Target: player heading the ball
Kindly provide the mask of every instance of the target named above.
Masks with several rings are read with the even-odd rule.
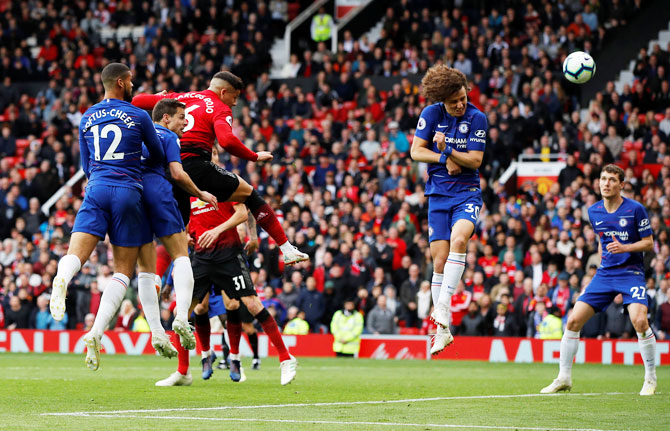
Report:
[[[449,329],[451,297],[464,272],[467,242],[473,233],[482,205],[482,200],[478,168],[482,162],[488,129],[486,116],[467,100],[468,85],[465,75],[456,69],[440,64],[430,68],[422,80],[423,94],[434,103],[424,108],[419,119],[411,149],[412,160],[428,163],[428,177],[425,194],[429,199],[429,242],[434,265],[431,288],[434,307],[431,317],[438,325],[437,334],[433,337],[432,354],[437,354],[454,341]]]
[[[155,95],[144,94],[133,97],[133,104],[144,109],[153,109],[156,103],[163,98],[175,98],[186,105],[185,114],[187,123],[181,142],[181,154],[184,171],[190,176],[197,187],[208,190],[221,202],[231,201],[244,203],[251,212],[259,225],[275,240],[283,254],[284,263],[290,265],[310,259],[308,255],[301,252],[289,242],[287,237],[273,210],[250,184],[237,175],[215,165],[211,160],[215,140],[229,153],[249,161],[258,162],[273,160],[270,152],[264,151],[257,153],[250,150],[234,135],[232,130],[233,120],[231,107],[236,105],[243,86],[242,79],[229,72],[218,72],[212,77],[208,89],[199,92],[173,93],[169,94],[165,91]],[[188,224],[190,213],[190,194],[175,188],[175,194],[184,223]]]

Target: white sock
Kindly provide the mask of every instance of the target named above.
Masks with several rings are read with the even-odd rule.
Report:
[[[240,360],[240,356],[239,352],[238,354],[232,354],[232,352],[229,356],[229,360]]]
[[[188,321],[188,311],[191,304],[193,292],[194,280],[193,273],[190,260],[188,256],[182,256],[174,260],[174,269],[173,271],[174,287],[176,294],[176,318],[185,322]]]
[[[466,253],[453,253],[453,252],[448,255],[447,261],[444,267],[444,276],[440,290],[438,304],[442,305],[449,309],[452,295],[454,292],[457,285],[461,279],[465,268],[465,261]]]
[[[655,364],[656,350],[656,339],[651,328],[648,328],[646,332],[637,332],[639,348],[645,367],[645,379],[656,380],[656,368]]]
[[[160,312],[157,293],[155,286],[155,273],[140,272],[138,275],[138,295],[147,321],[152,333],[164,333],[160,320]]]
[[[293,245],[288,241],[284,242],[286,243],[280,245],[279,247],[283,254],[292,253],[294,249]]]
[[[571,373],[573,362],[579,347],[579,331],[573,331],[566,329],[562,337],[560,347],[559,374],[559,378],[571,378]]]
[[[69,254],[62,257],[58,263],[57,276],[63,277],[65,280],[65,285],[67,286],[76,273],[81,269],[81,263],[79,259],[76,255]]]
[[[207,357],[211,355],[212,350],[210,347],[210,350],[206,351],[203,350],[201,353],[202,359],[206,359]]]
[[[439,299],[441,286],[442,284],[444,275],[439,273],[433,272],[432,276],[431,287],[431,292],[432,296],[433,306],[437,305]]]
[[[125,275],[121,273],[114,273],[112,278],[108,283],[103,292],[100,302],[100,306],[91,331],[96,335],[101,336],[107,328],[111,320],[116,313],[125,295],[126,289],[129,283],[129,278]]]

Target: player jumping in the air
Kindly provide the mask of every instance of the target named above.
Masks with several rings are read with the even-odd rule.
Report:
[[[620,196],[624,181],[624,172],[620,167],[611,164],[604,167],[601,173],[599,184],[603,199],[590,207],[588,213],[591,225],[600,238],[599,246],[602,257],[601,263],[594,277],[576,303],[569,317],[560,345],[559,375],[550,385],[542,389],[541,393],[553,393],[572,389],[571,375],[573,362],[579,347],[579,339],[580,331],[587,321],[597,312],[604,311],[617,295],[621,294],[632,323],[637,333],[640,352],[645,368],[645,380],[639,395],[654,395],[657,384],[655,364],[656,356],[656,340],[647,318],[648,304],[644,271],[643,253],[653,250],[653,237],[649,219],[645,209],[640,203]]]
[[[142,203],[141,155],[143,141],[156,163],[163,163],[165,155],[152,121],[148,114],[129,103],[132,97],[132,73],[128,67],[119,63],[111,63],[102,70],[101,77],[105,90],[104,99],[87,110],[83,116],[79,128],[79,136],[82,168],[88,179],[84,200],[77,214],[67,254],[59,261],[57,273],[53,281],[50,307],[54,320],[61,320],[65,312],[65,299],[68,284],[88,258],[98,242],[108,234],[112,245],[115,272],[111,280],[104,289],[99,309],[92,328],[84,337],[87,350],[86,365],[95,372],[99,366],[100,339],[124,297],[129,278],[134,272],[139,246],[152,240],[151,233]]]
[[[192,198],[191,206],[192,210],[189,232],[195,243],[195,252],[192,263],[195,280],[193,295],[193,307],[209,294],[211,286],[231,300],[227,301],[227,327],[230,344],[230,378],[238,383],[242,377],[240,363],[239,345],[242,331],[239,304],[240,300],[261,325],[278,352],[280,361],[281,385],[289,384],[295,377],[297,361],[287,350],[275,320],[263,306],[257,295],[250,276],[239,235],[235,227],[248,219],[248,212],[242,204],[220,203],[218,210],[208,203]],[[188,385],[191,379],[188,374],[188,353],[177,344],[179,352],[179,370],[164,380],[157,382],[156,386]],[[205,361],[209,355],[209,334],[200,332],[196,327],[201,342],[205,341],[203,348]],[[196,321],[209,318],[205,311]],[[202,328],[206,330],[206,323],[201,321]]]
[[[176,295],[176,317],[172,325],[173,330],[179,335],[182,345],[187,349],[195,349],[195,338],[188,323],[188,312],[191,302],[194,280],[190,260],[188,256],[188,240],[180,213],[174,198],[172,186],[166,177],[166,167],[174,182],[186,192],[212,204],[217,205],[217,199],[212,194],[200,190],[183,170],[181,162],[179,140],[185,126],[184,104],[174,99],[163,99],[155,105],[152,114],[157,133],[165,151],[166,158],[165,163],[157,163],[147,154],[142,162],[143,188],[142,196],[145,209],[153,234],[160,239],[174,263],[174,284]],[[177,355],[160,322],[160,312],[155,287],[156,259],[156,244],[152,241],[140,247],[138,259],[138,293],[147,321],[152,332],[152,346],[164,356],[172,357]]]
[[[186,104],[185,112],[187,123],[181,143],[181,153],[184,169],[190,176],[198,187],[207,189],[215,195],[219,202],[230,201],[245,203],[261,227],[277,242],[283,255],[284,263],[289,265],[310,259],[308,255],[301,252],[289,242],[273,210],[250,184],[238,176],[225,170],[211,162],[212,149],[215,140],[229,153],[249,161],[260,162],[272,160],[272,153],[265,151],[256,153],[247,148],[233,133],[232,128],[233,120],[231,107],[236,105],[243,83],[240,78],[229,72],[218,72],[213,77],[207,90],[196,92],[149,95],[144,93],[133,98],[133,104],[144,109],[152,109],[161,98],[174,98]],[[188,224],[190,209],[190,196],[182,190],[175,189],[175,193],[184,222]]]
[[[433,339],[431,354],[437,354],[454,341],[449,329],[451,297],[464,271],[467,243],[473,233],[482,204],[479,174],[478,169],[482,163],[488,126],[486,116],[467,100],[467,79],[462,72],[444,65],[437,65],[430,68],[422,80],[423,94],[430,100],[437,103],[428,106],[422,111],[411,148],[412,160],[428,163],[429,177],[424,194],[429,197],[429,240],[434,266],[431,288],[435,308],[431,317],[438,325],[438,330]]]

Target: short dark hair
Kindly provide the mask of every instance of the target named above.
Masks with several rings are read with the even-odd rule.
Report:
[[[111,63],[104,67],[101,73],[101,78],[103,85],[106,89],[113,87],[117,80],[121,78],[124,78],[127,73],[130,73],[130,68],[124,64],[120,63]]]
[[[618,177],[620,182],[624,182],[625,178],[625,174],[624,170],[620,167],[614,164],[609,164],[602,168],[602,172],[605,172],[619,176]]]
[[[152,118],[154,122],[159,122],[162,118],[165,113],[170,117],[176,114],[178,108],[184,109],[186,105],[176,99],[168,98],[164,98],[159,101],[154,107],[152,113]]]
[[[214,78],[223,80],[227,82],[235,89],[241,91],[244,87],[242,79],[230,72],[226,71],[222,71],[217,73],[212,77]]]

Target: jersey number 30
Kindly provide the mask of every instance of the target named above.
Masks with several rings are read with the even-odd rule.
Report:
[[[112,141],[104,155],[103,160],[121,160],[125,157],[123,152],[115,152],[121,142],[122,134],[120,127],[114,124],[105,125],[100,132],[98,124],[90,128],[93,134],[94,142],[94,159],[97,161],[101,160],[100,155],[100,139],[107,139],[110,132],[114,133]]]

